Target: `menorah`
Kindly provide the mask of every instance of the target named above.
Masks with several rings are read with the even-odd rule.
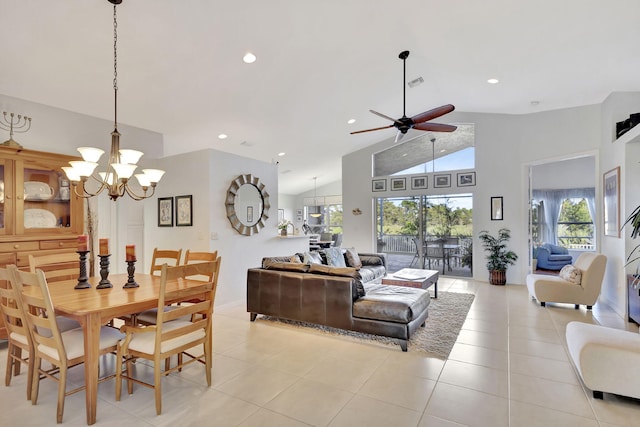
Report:
[[[12,113],[8,113],[5,111],[2,118],[0,118],[0,129],[9,130],[10,134],[10,139],[4,142],[0,145],[19,148],[23,147],[13,139],[13,133],[23,133],[27,132],[30,128],[32,119],[30,117],[19,115],[16,116],[12,111]]]

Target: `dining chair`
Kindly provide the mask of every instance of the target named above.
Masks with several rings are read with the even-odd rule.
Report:
[[[151,264],[150,274],[153,275],[161,271],[162,265],[166,263],[170,266],[176,266],[180,265],[180,261],[182,253],[182,249],[177,250],[173,250],[159,249],[156,246],[153,253]]]
[[[12,376],[18,376],[20,373],[20,369],[23,364],[27,366],[27,385],[26,387],[27,399],[31,400],[31,392],[33,365],[28,358],[33,352],[33,345],[29,334],[21,304],[18,294],[10,279],[10,274],[6,268],[0,268],[0,312],[6,328],[8,342],[5,381],[5,386],[10,386]]]
[[[424,246],[420,244],[420,242],[418,238],[414,237],[412,240],[415,246],[415,253],[409,267],[413,267],[414,263],[419,262],[422,260],[423,263],[422,268],[424,268]]]
[[[162,407],[161,378],[194,362],[204,362],[207,385],[211,387],[212,347],[212,318],[213,304],[221,258],[214,261],[170,267],[166,265],[162,265],[156,325],[144,326],[123,325],[120,330],[127,335],[117,345],[117,358],[125,367],[124,372],[121,366],[116,369],[116,402],[121,400],[122,379],[127,379],[127,392],[133,394],[133,383],[155,389],[156,414],[160,415]],[[212,276],[213,280],[207,283],[205,288],[193,288],[191,292],[184,290],[182,297],[186,300],[192,299],[198,295],[203,295],[203,300],[194,304],[173,306],[171,310],[165,311],[168,303],[165,298],[167,281],[178,280],[199,275]],[[153,385],[133,376],[132,362],[139,358],[153,361],[154,376]],[[179,354],[184,354],[190,357],[187,361],[179,360],[178,364],[172,368],[168,368],[165,362],[165,369],[161,371],[162,361]],[[204,348],[203,355],[195,356],[186,352],[202,344]],[[194,321],[182,320],[197,313],[203,316]]]
[[[52,379],[58,382],[57,423],[61,423],[63,418],[65,397],[85,389],[84,385],[67,391],[67,371],[71,367],[84,363],[84,334],[81,327],[63,332],[59,329],[56,319],[54,306],[50,296],[46,278],[42,270],[37,269],[35,273],[19,271],[14,265],[8,267],[12,283],[20,297],[28,328],[34,347],[31,357],[33,368],[31,398],[33,406],[37,404],[40,380],[47,378]],[[99,354],[102,355],[116,351],[118,341],[125,336],[117,330],[111,327],[101,326],[99,341]],[[42,363],[43,359],[54,367],[50,369],[42,369]],[[27,286],[37,287],[37,292],[25,292]],[[98,380],[102,382],[115,376],[112,374]]]
[[[78,253],[70,252],[61,253],[37,256],[29,254],[29,271],[34,274],[38,268],[42,270],[44,274],[48,284],[55,283],[63,280],[76,279],[79,275],[79,258]],[[80,323],[72,319],[62,316],[57,316],[58,327],[62,332],[81,327]]]

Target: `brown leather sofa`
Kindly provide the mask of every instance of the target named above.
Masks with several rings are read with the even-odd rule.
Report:
[[[386,259],[383,254],[359,254],[363,265],[358,271],[353,268],[334,268],[324,265],[289,262],[290,257],[275,257],[263,259],[263,268],[249,268],[247,278],[247,309],[253,322],[259,314],[312,323],[343,329],[395,338],[403,351],[407,351],[407,342],[418,327],[423,326],[428,315],[429,293],[422,289],[380,284],[386,270]],[[360,292],[358,282],[362,282]]]

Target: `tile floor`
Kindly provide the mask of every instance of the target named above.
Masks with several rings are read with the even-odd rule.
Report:
[[[474,292],[476,297],[455,345],[447,361],[429,358],[418,352],[402,353],[399,348],[353,342],[348,339],[258,322],[250,323],[243,302],[216,308],[214,332],[214,366],[212,387],[207,389],[201,365],[191,365],[181,373],[172,374],[163,380],[163,415],[155,416],[153,390],[137,387],[132,395],[124,394],[120,402],[115,401],[113,380],[100,385],[97,426],[147,425],[160,426],[309,426],[480,426],[492,427],[509,426],[605,426],[640,426],[640,401],[606,394],[603,401],[592,399],[590,391],[582,386],[567,355],[564,334],[566,323],[576,320],[637,331],[637,326],[628,324],[601,303],[590,312],[567,305],[548,305],[545,309],[529,299],[525,286],[500,287],[465,279],[444,277],[439,284],[441,291]],[[56,388],[52,381],[43,381],[38,405],[33,406],[25,398],[25,374],[13,381],[10,387],[0,387],[0,424],[30,426],[55,425]],[[85,426],[84,392],[66,398],[64,426]],[[82,383],[82,368],[72,368],[70,378],[71,383]],[[109,356],[103,360],[102,372],[113,370],[113,358]],[[0,372],[5,372],[6,344],[0,351]],[[138,374],[150,376],[149,365],[137,363]]]

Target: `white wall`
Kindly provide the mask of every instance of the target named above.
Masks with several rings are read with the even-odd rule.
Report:
[[[157,198],[146,201],[144,205],[145,271],[150,268],[149,262],[154,247],[187,249],[208,251],[217,250],[222,259],[216,305],[246,299],[246,276],[248,268],[260,266],[263,257],[285,255],[308,250],[308,240],[303,238],[279,238],[277,228],[278,192],[277,167],[272,164],[214,150],[205,150],[163,158],[160,166],[167,171],[157,197],[193,195],[193,227],[157,227]],[[227,190],[234,179],[241,174],[252,174],[260,179],[270,197],[271,206],[265,228],[256,235],[250,236],[240,235],[231,225],[226,216],[225,203]],[[212,240],[212,233],[218,237]]]
[[[533,166],[532,171],[532,189],[561,189],[584,188],[590,188],[596,186],[597,182],[596,175],[596,158],[592,155],[571,159],[551,162]]]

